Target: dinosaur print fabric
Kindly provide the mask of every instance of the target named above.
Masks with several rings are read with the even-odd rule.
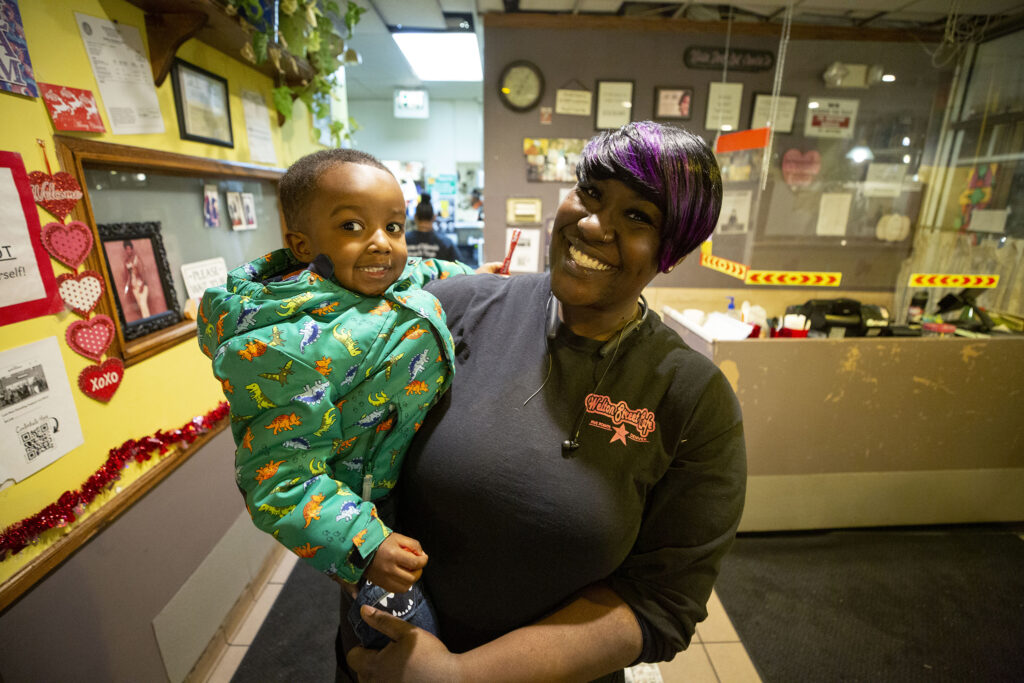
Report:
[[[454,351],[442,308],[434,297],[420,288],[428,280],[473,272],[461,263],[410,259],[401,278],[379,297],[369,297],[349,291],[295,260],[289,250],[280,249],[230,272],[225,286],[207,289],[199,309],[198,334],[201,350],[212,359],[213,369],[231,406],[231,427],[236,445],[236,479],[254,523],[319,570],[348,582],[358,581],[364,562],[390,532],[371,503],[361,500],[365,481],[370,481],[370,500],[387,495],[395,485],[408,444],[427,411],[451,384]]]

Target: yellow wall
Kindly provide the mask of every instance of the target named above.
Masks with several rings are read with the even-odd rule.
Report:
[[[208,361],[191,340],[126,369],[123,383],[107,405],[84,396],[77,388],[78,373],[92,362],[67,349],[63,332],[76,317],[67,312],[0,327],[0,351],[52,336],[58,337],[84,436],[84,444],[26,480],[0,491],[0,529],[31,515],[58,498],[63,491],[78,488],[105,460],[110,449],[130,439],[177,427],[215,407],[222,397],[218,383],[212,378]],[[36,81],[92,90],[99,103],[105,126],[111,128],[75,20],[75,11],[138,28],[146,42],[143,12],[123,0],[22,0],[19,4]],[[126,135],[70,133],[101,141],[232,161],[250,162],[240,88],[262,92],[272,112],[272,79],[193,39],[179,49],[178,56],[228,79],[235,148],[213,146],[179,139],[170,77],[157,90],[165,128],[164,134]],[[0,150],[21,153],[28,172],[47,168],[36,139],[44,139],[52,171],[58,170],[52,142],[53,128],[42,100],[0,93]],[[285,167],[302,155],[318,149],[307,110],[299,102],[293,119],[282,129],[272,125],[279,165]],[[4,581],[45,547],[45,541],[0,562],[0,582]],[[143,470],[133,466],[127,470],[119,485],[123,486],[137,477]],[[57,275],[69,271],[56,261],[51,262]],[[54,219],[39,209],[41,225]],[[231,476],[232,463],[224,463],[224,476]],[[98,499],[89,509],[92,513],[103,503]]]

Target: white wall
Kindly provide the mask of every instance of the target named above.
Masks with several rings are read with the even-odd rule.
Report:
[[[354,135],[354,147],[374,155],[383,160],[420,161],[424,163],[426,175],[456,174],[456,162],[475,162],[483,164],[483,106],[481,102],[469,100],[431,100],[429,104],[430,117],[426,119],[396,119],[393,115],[393,102],[389,100],[348,100],[349,115],[362,127]]]

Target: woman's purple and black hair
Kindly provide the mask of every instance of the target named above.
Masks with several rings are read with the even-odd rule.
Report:
[[[614,179],[622,182],[659,207],[663,215],[658,258],[658,271],[665,272],[709,237],[717,222],[721,207],[722,195],[721,173],[714,155],[702,138],[685,130],[648,121],[631,122],[617,130],[606,131],[589,140],[575,171],[580,182]]]

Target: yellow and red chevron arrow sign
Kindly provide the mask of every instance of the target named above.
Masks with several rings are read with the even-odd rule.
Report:
[[[910,276],[908,286],[917,288],[942,287],[985,288],[994,288],[998,286],[999,275],[993,274],[974,275],[964,274],[949,274],[915,273]]]
[[[755,270],[748,270],[745,281],[749,285],[773,285],[796,286],[840,287],[842,272],[783,271]]]
[[[700,255],[700,265],[744,281],[749,268],[744,264],[719,257],[713,255],[702,251]]]

